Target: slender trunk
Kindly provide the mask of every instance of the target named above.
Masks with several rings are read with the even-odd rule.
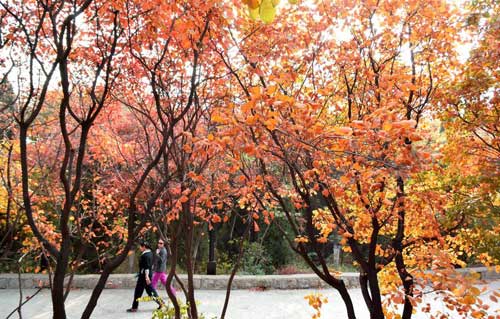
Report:
[[[360,286],[363,298],[366,304],[368,309],[369,309],[370,313],[372,313],[372,302],[371,297],[369,293],[368,286],[368,281],[367,274],[365,273],[360,273],[359,279],[360,283]]]
[[[193,259],[193,269],[196,269],[196,266],[198,255],[199,246],[201,242],[201,239],[202,235],[200,231],[196,236],[194,243],[193,254],[192,261]]]
[[[18,313],[19,319],[22,319],[22,313],[21,311],[23,299],[22,287],[21,278],[21,266],[19,262],[17,264],[18,278],[19,296],[19,300]]]
[[[176,297],[173,293],[170,288],[174,277],[176,272],[176,268],[178,255],[178,251],[177,236],[172,238],[171,253],[171,266],[166,282],[166,291],[169,298],[172,302],[174,308],[175,314],[175,319],[180,319],[180,307]]]
[[[413,296],[413,276],[407,271],[403,255],[403,242],[405,226],[405,215],[404,200],[405,194],[404,185],[404,181],[402,177],[398,175],[397,179],[398,191],[397,195],[399,200],[398,223],[397,233],[395,238],[393,241],[393,246],[396,251],[395,261],[397,270],[404,287],[405,297],[402,319],[410,319],[412,316],[413,307],[409,298]]]
[[[348,319],[356,319],[356,317],[352,300],[343,280],[340,280],[334,277],[328,272],[326,274],[320,271],[311,260],[306,251],[299,248],[293,247],[292,241],[288,241],[291,248],[300,255],[318,277],[325,282],[335,289],[339,292],[344,303],[346,308]],[[277,227],[284,236],[287,235],[281,227]],[[288,214],[287,218],[289,218],[290,224],[293,225],[290,215]],[[285,202],[281,201],[282,205]],[[286,208],[284,205],[281,207]],[[298,234],[297,232],[294,234]]]
[[[404,308],[403,309],[402,319],[410,319],[412,316],[413,307],[409,298],[413,296],[413,277],[407,272],[402,255],[398,253],[398,254],[395,258],[396,266],[398,270],[399,275],[403,283],[404,290],[405,294]]]
[[[8,149],[7,162],[7,167],[4,186],[7,192],[7,203],[5,213],[5,221],[4,236],[0,242],[0,247],[4,247],[4,251],[1,258],[7,257],[11,249],[13,241],[13,235],[15,226],[14,223],[11,223],[12,197],[13,199],[11,180],[11,172],[10,174],[11,166],[11,159],[12,155],[13,145],[10,145]],[[6,242],[5,247],[4,242]]]
[[[197,308],[195,300],[194,292],[193,269],[192,255],[193,227],[193,218],[190,209],[187,203],[183,203],[184,218],[185,224],[186,234],[186,263],[188,284],[188,288],[187,301],[189,305],[189,310],[190,318],[194,319],[198,319]]]
[[[333,287],[338,290],[345,305],[348,316],[348,319],[356,319],[354,308],[352,301],[352,300],[343,280],[339,280],[337,284]]]
[[[66,286],[66,290],[64,294],[64,300],[65,302],[71,290],[71,286],[74,278],[75,273],[78,267],[78,266],[75,267],[77,268],[72,268],[71,271],[70,276],[68,279]],[[84,247],[82,246],[76,259],[72,264],[74,265],[79,265],[79,264],[84,253]]]
[[[112,271],[112,269],[107,268],[109,267],[104,267],[103,271],[100,276],[98,281],[92,292],[91,298],[90,298],[88,303],[83,312],[81,318],[83,319],[87,319],[91,318],[91,315],[97,304],[97,300],[98,300],[104,288],[108,278]]]
[[[229,301],[232,283],[235,275],[239,267],[241,259],[243,255],[244,251],[243,246],[245,241],[249,236],[251,228],[252,223],[252,219],[248,218],[248,224],[244,234],[241,239],[240,243],[239,244],[239,253],[236,261],[229,278],[226,290],[226,295],[223,308],[220,319],[225,319],[225,317]]]
[[[92,313],[96,306],[99,298],[111,273],[125,260],[129,252],[133,245],[133,239],[129,239],[123,250],[120,254],[105,265],[97,283],[92,292],[92,294],[82,314],[81,319],[87,319],[91,318]]]

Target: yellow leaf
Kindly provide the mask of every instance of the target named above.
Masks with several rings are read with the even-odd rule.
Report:
[[[248,116],[245,122],[247,123],[245,124],[252,125],[256,124],[256,123],[258,119],[258,117],[256,116]]]
[[[259,97],[261,94],[261,87],[257,86],[256,86],[249,88],[249,91],[253,97]]]
[[[218,123],[222,124],[226,122],[226,120],[221,116],[217,114],[214,114],[211,119],[213,123]]]
[[[350,183],[350,178],[349,178],[345,176],[341,176],[340,181],[342,184],[346,184]]]
[[[259,13],[260,17],[263,22],[268,23],[272,22],[274,19],[276,14],[276,10],[272,3],[272,0],[263,0],[260,6],[260,9]]]
[[[259,8],[253,9],[252,10],[249,6],[249,15],[251,19],[256,20],[259,16]]]
[[[475,287],[471,287],[470,289],[470,293],[474,296],[478,296],[480,293],[480,292],[479,288]]]
[[[474,296],[468,295],[463,298],[463,303],[469,305],[474,304],[476,300],[476,298]]]
[[[266,91],[269,95],[273,95],[277,90],[277,86],[276,85],[272,85],[268,87],[267,87]]]

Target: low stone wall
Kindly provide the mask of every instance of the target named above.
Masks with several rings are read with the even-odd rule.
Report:
[[[295,289],[318,288],[325,288],[329,286],[314,274],[296,274],[294,275],[264,275],[260,276],[248,275],[239,275],[234,277],[232,285],[232,289],[249,289],[253,288],[272,289]],[[229,278],[229,275],[194,275],[194,285],[195,289],[213,289],[217,290],[226,289]],[[106,284],[106,288],[116,289],[127,288],[134,288],[136,283],[136,278],[134,274],[111,274]],[[42,286],[48,287],[49,283],[48,275],[40,274],[22,274],[21,279],[21,288],[32,288]],[[80,289],[93,289],[99,279],[99,275],[75,275],[72,282],[72,287]],[[0,274],[0,289],[17,289],[19,286],[19,279],[17,274]],[[342,277],[350,289],[358,286],[357,273],[344,273]],[[187,285],[187,277],[184,273],[178,276],[184,284]],[[174,282],[174,286],[178,288],[178,284]]]
[[[264,275],[260,276],[250,275],[238,275],[233,279],[232,289],[250,289],[254,288],[271,289],[292,289],[325,288],[329,286],[314,274],[295,274],[293,275]],[[194,275],[194,285],[195,289],[214,289],[218,290],[226,288],[229,277],[228,275]],[[106,284],[106,288],[122,289],[135,288],[136,278],[134,274],[113,274],[109,278]],[[48,287],[48,275],[40,274],[22,274],[21,279],[21,288],[32,288],[42,286]],[[93,289],[99,279],[99,275],[75,275],[72,284],[72,288],[83,289]],[[18,274],[0,274],[0,289],[18,289],[19,285]],[[500,279],[500,274],[493,271],[489,271],[486,267],[477,267],[479,268],[460,269],[459,272],[475,272],[480,274],[480,278],[486,280]],[[342,273],[339,279],[343,279],[348,288],[359,288],[358,273]],[[182,282],[186,283],[187,279],[187,275],[178,275]]]

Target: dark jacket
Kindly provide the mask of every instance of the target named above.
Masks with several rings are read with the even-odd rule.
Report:
[[[162,273],[166,272],[167,252],[167,250],[163,247],[159,249],[159,252],[153,257],[155,258],[154,267],[153,267],[155,272],[162,272]]]
[[[145,276],[146,270],[149,270],[149,276],[151,279],[152,275],[153,255],[153,253],[149,250],[145,250],[141,255],[139,261],[139,276],[144,276],[145,279]]]

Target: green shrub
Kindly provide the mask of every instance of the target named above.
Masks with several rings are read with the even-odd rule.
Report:
[[[244,274],[259,275],[270,274],[274,272],[274,268],[269,253],[264,246],[257,242],[244,242],[244,249],[245,251],[242,257],[241,264],[240,273]]]

